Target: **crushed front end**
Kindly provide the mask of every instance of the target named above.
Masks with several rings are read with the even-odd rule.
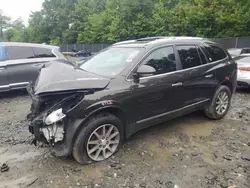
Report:
[[[54,147],[59,145],[61,148],[64,143],[66,132],[68,125],[72,120],[72,118],[67,116],[67,111],[68,111],[79,103],[84,97],[85,93],[83,92],[77,92],[55,93],[49,93],[41,95],[34,95],[30,87],[28,90],[32,98],[31,113],[27,117],[30,123],[29,128],[29,132],[34,135],[34,140],[33,142],[36,146],[37,142],[41,142]]]

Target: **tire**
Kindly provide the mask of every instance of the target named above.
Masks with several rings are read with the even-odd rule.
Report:
[[[91,117],[80,131],[75,141],[73,148],[73,156],[78,163],[83,164],[89,164],[93,162],[96,162],[104,160],[112,156],[121,146],[124,140],[124,127],[122,122],[115,116],[111,114],[107,113],[102,113],[95,116]],[[103,129],[106,131],[105,138],[103,138],[102,133]],[[112,126],[113,128],[111,133],[107,136]],[[117,135],[115,134],[119,135],[111,139],[110,139],[112,135]],[[95,133],[101,137],[98,138]],[[98,158],[94,157],[99,154]],[[111,142],[114,143],[115,144],[111,144]],[[94,150],[94,152],[90,152]],[[93,148],[92,146],[93,143]]]
[[[216,91],[211,102],[210,103],[206,108],[205,111],[206,116],[207,116],[212,119],[217,120],[219,120],[223,118],[227,113],[229,109],[231,104],[231,100],[232,94],[230,90],[227,86],[221,85]],[[225,99],[225,103],[223,103],[221,99]],[[224,104],[224,107],[221,106],[223,106],[222,103]],[[225,97],[224,96],[227,96],[228,98]],[[226,106],[226,102],[227,100],[227,104]],[[224,94],[225,92],[225,95]]]

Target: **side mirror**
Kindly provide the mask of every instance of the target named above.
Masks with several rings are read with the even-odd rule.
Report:
[[[142,66],[138,66],[140,67],[138,68],[136,73],[140,76],[138,77],[142,77],[154,75],[156,72],[156,71],[152,66],[146,65],[140,65]]]
[[[134,74],[133,77],[134,75],[134,80],[137,84],[139,82],[139,78],[142,77],[151,76],[155,74],[156,72],[156,71],[152,66],[146,65],[141,65]]]

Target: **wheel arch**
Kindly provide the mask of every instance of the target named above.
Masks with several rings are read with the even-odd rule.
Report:
[[[221,86],[227,86],[230,90],[232,95],[234,91],[234,90],[232,82],[229,81],[229,80],[226,80],[222,81],[216,89],[216,90]],[[215,92],[216,92],[216,91],[215,90]]]
[[[73,137],[72,143],[74,143],[76,138],[77,138],[78,134],[80,131],[91,118],[100,114],[104,114],[106,113],[111,114],[115,116],[119,119],[120,119],[123,125],[123,130],[124,138],[126,138],[126,121],[125,112],[120,108],[122,107],[116,106],[108,106],[110,107],[105,107],[97,109],[88,114],[79,125],[76,130]]]

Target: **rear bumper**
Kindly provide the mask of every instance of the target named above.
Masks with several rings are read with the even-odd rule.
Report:
[[[246,82],[238,81],[237,82],[237,87],[246,87],[246,88],[250,87],[250,84]]]
[[[238,78],[237,81],[237,86],[240,87],[250,87],[250,78]]]

